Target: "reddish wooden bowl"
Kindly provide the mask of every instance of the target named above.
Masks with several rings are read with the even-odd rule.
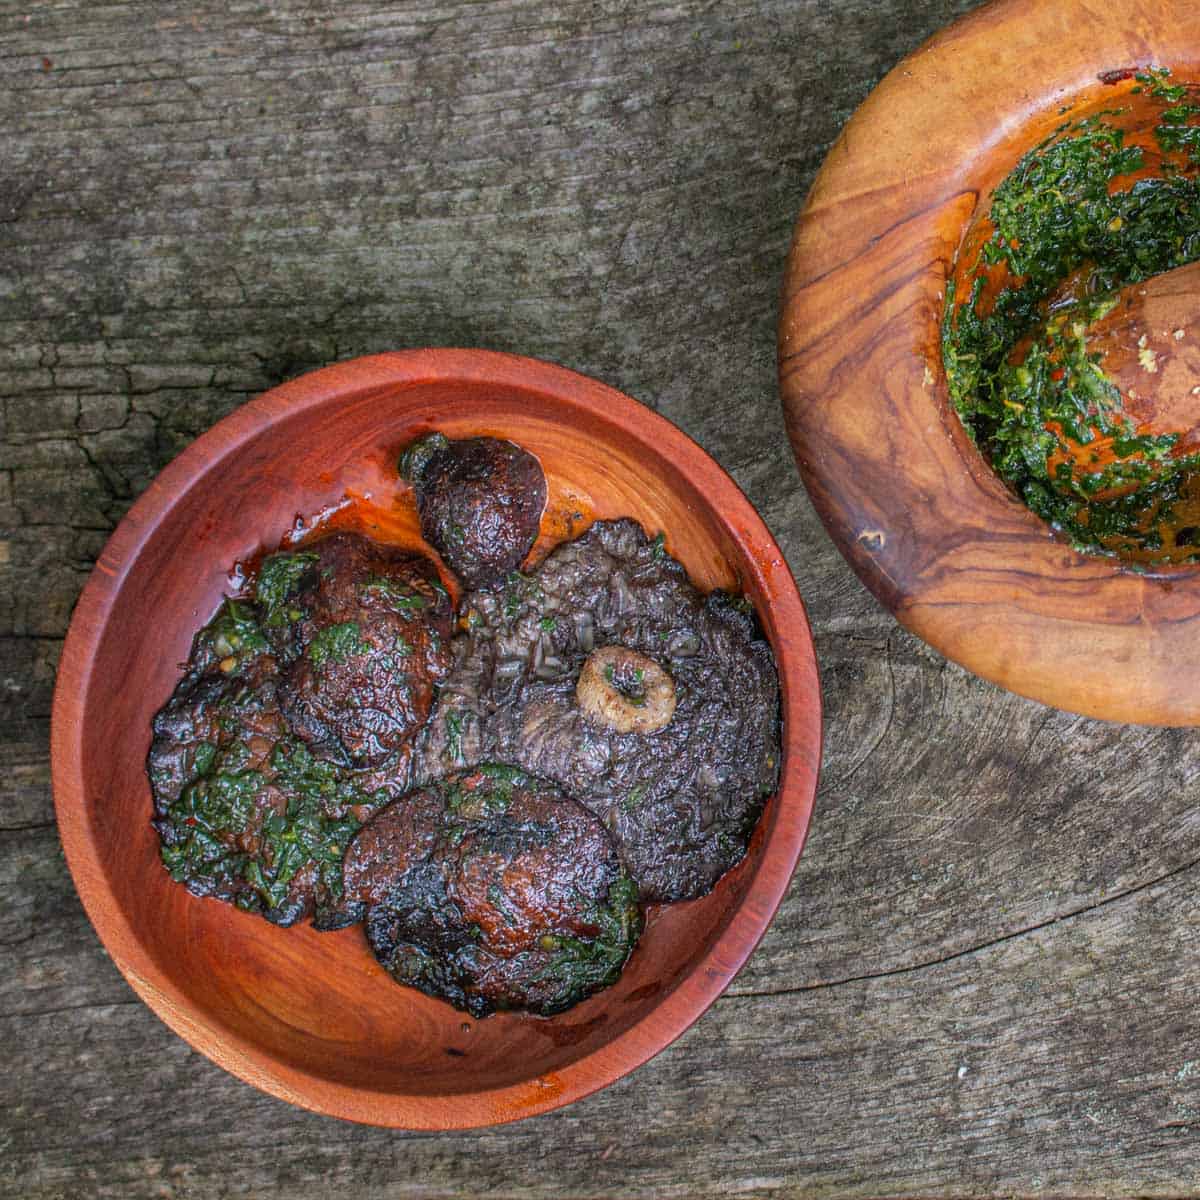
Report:
[[[55,695],[52,754],[55,801],[67,860],[88,913],[113,959],[140,996],[179,1034],[224,1068],[274,1095],[324,1113],[363,1122],[416,1129],[459,1128],[509,1121],[562,1106],[619,1078],[677,1038],[718,996],[757,944],[784,893],[805,839],[814,797],[820,748],[820,703],[813,645],[800,597],[779,549],[753,508],[721,468],[675,427],[623,394],[564,369],[524,358],[478,351],[422,350],[360,359],[314,372],[266,393],[214,426],[163,471],[116,529],[82,595],[65,645]],[[630,515],[657,532],[699,586],[740,586],[753,600],[778,659],[782,688],[784,751],[781,788],[765,811],[745,861],[702,900],[651,910],[642,941],[618,984],[554,1019],[501,1014],[480,1022],[392,981],[372,959],[360,927],[326,935],[303,926],[282,930],[220,902],[196,899],[170,880],[160,862],[144,765],[152,715],[173,689],[196,628],[215,610],[234,562],[277,543],[301,518],[343,504],[335,519],[388,540],[416,538],[411,495],[395,479],[396,449],[434,425],[451,435],[494,433],[509,436],[540,456],[550,485],[546,541],[558,540],[574,519]]]
[[[970,442],[949,402],[939,343],[944,291],[963,233],[992,190],[1026,152],[1065,119],[1061,106],[1120,99],[1128,68],[1163,65],[1185,80],[1200,78],[1200,8],[1190,0],[997,0],[946,29],[892,71],[853,116],[826,159],[798,222],[786,270],[779,329],[781,395],[797,461],[815,506],[839,548],[871,591],[906,627],[976,673],[1016,692],[1065,709],[1108,719],[1176,725],[1200,723],[1200,566],[1139,573],[1116,561],[1077,553],[1009,492]]]

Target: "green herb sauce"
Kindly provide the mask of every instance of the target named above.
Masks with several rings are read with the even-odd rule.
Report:
[[[198,877],[250,884],[251,891],[240,891],[237,904],[244,909],[277,909],[285,903],[291,882],[299,871],[314,863],[319,883],[336,899],[342,892],[341,864],[346,845],[360,825],[350,808],[384,803],[386,796],[373,797],[360,790],[337,766],[315,759],[303,744],[287,738],[276,743],[264,770],[241,769],[250,752],[238,741],[222,752],[211,746],[195,755],[197,777],[185,787],[167,815],[179,836],[175,842],[162,848],[162,858],[172,877],[181,882]],[[250,829],[258,798],[268,787],[287,796],[285,812],[268,807],[258,829]],[[254,853],[249,853],[238,835],[253,834]]]
[[[1176,505],[1200,465],[1200,455],[1173,456],[1178,434],[1142,434],[1122,409],[1120,393],[1088,350],[1085,330],[1112,307],[1119,289],[1200,259],[1200,105],[1183,102],[1193,89],[1166,83],[1167,71],[1138,75],[1139,104],[1150,106],[1152,136],[1135,145],[1121,121],[1128,108],[1113,108],[1064,124],[1025,156],[994,192],[990,212],[991,231],[967,277],[948,287],[941,345],[951,398],[968,432],[999,474],[1029,506],[1082,550],[1152,559],[1163,547],[1163,530],[1174,520]],[[1200,555],[1200,548],[1179,548],[1174,557]]]
[[[264,559],[261,565],[256,586],[255,599],[262,607],[264,625],[271,628],[280,627],[299,617],[292,615],[287,602],[318,556],[310,552],[273,554]]]
[[[246,669],[257,656],[272,652],[262,628],[279,612],[288,623],[287,598],[315,555],[301,554],[267,558],[254,602],[228,599],[196,639],[218,661],[220,673],[238,683],[215,703],[220,732],[215,741],[200,741],[190,750],[190,778],[160,820],[162,862],[176,882],[199,883],[228,897],[244,910],[283,914],[293,880],[303,869],[315,872],[315,889],[324,902],[342,895],[342,854],[360,823],[355,814],[381,807],[389,798],[384,790],[369,794],[355,782],[352,771],[314,757],[302,742],[287,736],[253,752],[248,741],[264,700]],[[353,652],[359,646],[357,625],[350,623],[320,631],[308,649],[316,664]]]
[[[202,631],[199,639],[202,646],[206,646],[218,660],[234,659],[236,667],[240,667],[257,655],[269,651],[269,644],[262,632],[253,612],[248,606],[232,599],[226,599],[215,618]]]
[[[581,996],[610,985],[617,979],[641,931],[642,924],[636,884],[623,872],[610,886],[606,902],[596,906],[586,918],[599,931],[594,939],[586,941],[564,936],[546,935],[541,940],[541,948],[552,952],[549,962],[541,969],[537,978],[553,980],[559,989],[557,998],[547,1006],[546,1011],[568,1006]]]
[[[367,648],[361,638],[359,626],[356,622],[346,622],[325,627],[317,631],[309,641],[306,653],[313,666],[319,668],[327,662],[341,662],[354,654],[364,652]]]
[[[361,593],[380,599],[393,611],[403,618],[410,620],[419,615],[431,603],[427,598],[408,589],[394,580],[384,577],[373,577],[361,586]]]

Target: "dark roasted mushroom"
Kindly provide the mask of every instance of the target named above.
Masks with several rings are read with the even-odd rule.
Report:
[[[773,657],[746,603],[718,592],[705,598],[688,580],[683,568],[631,520],[596,523],[578,540],[558,546],[530,575],[512,574],[503,586],[470,593],[462,605],[468,632],[456,639],[454,667],[443,683],[424,749],[423,774],[437,774],[489,759],[505,760],[553,781],[599,816],[614,836],[644,900],[675,901],[703,895],[743,855],[765,800],[775,790],[780,760],[778,683]]]
[[[285,652],[291,657],[279,681],[279,703],[293,731],[320,757],[357,766],[377,766],[406,744],[423,724],[432,705],[434,686],[448,670],[452,609],[430,560],[347,533],[336,533],[307,547],[298,557],[306,560],[265,620],[269,626],[274,612],[285,612]]]
[[[435,432],[408,448],[401,460],[400,472],[414,486],[422,534],[469,589],[493,583],[521,565],[536,539],[547,496],[546,479],[537,458],[510,441],[483,437],[452,441]]]
[[[599,820],[552,785],[509,767],[487,764],[426,786],[387,807],[359,832],[346,853],[344,909],[365,913],[368,939],[378,959],[399,982],[414,986],[478,1017],[499,1010],[519,1009],[545,1015],[563,1010],[616,979],[642,928],[635,887],[622,871],[615,847]]]
[[[316,759],[291,736],[277,704],[278,669],[252,605],[227,600],[217,617],[196,636],[188,673],[153,722],[154,736],[147,763],[163,860],[172,877],[196,894],[232,902],[284,926],[328,907],[340,893],[341,860],[345,845],[364,817],[391,797],[372,777],[360,773],[356,778]]]
[[[194,641],[186,675],[154,720],[154,736],[147,763],[164,863],[174,878],[198,895],[221,898],[285,926],[312,914],[322,928],[338,924],[331,907],[341,894],[341,862],[346,844],[363,819],[410,786],[415,734],[429,710],[433,684],[447,664],[450,606],[431,562],[340,533],[302,550],[271,555],[261,564],[254,599],[228,600]],[[351,768],[362,762],[379,763],[378,771]]]

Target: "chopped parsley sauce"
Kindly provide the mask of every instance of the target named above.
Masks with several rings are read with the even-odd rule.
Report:
[[[1200,557],[1200,548],[1174,532],[1198,522],[1183,510],[1200,504],[1200,455],[1175,455],[1179,433],[1146,433],[1123,411],[1121,394],[1088,346],[1087,328],[1113,308],[1119,289],[1200,259],[1200,103],[1200,88],[1168,82],[1165,69],[1138,75],[1127,107],[1114,107],[1065,123],[1026,155],[995,191],[978,246],[964,243],[963,262],[948,286],[941,347],[952,401],[967,431],[1000,476],[1029,507],[1083,550],[1144,561],[1185,561]]]

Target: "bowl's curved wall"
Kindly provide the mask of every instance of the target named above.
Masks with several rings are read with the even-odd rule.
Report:
[[[349,1119],[414,1128],[461,1127],[508,1120],[556,1107],[614,1080],[671,1042],[712,1002],[749,954],[781,899],[803,843],[812,807],[820,745],[819,693],[811,637],[793,580],[770,534],[731,480],[678,430],[643,407],[602,385],[548,364],[485,352],[425,351],[378,356],[317,371],[261,396],[206,433],[160,475],[115,532],[80,600],[63,653],[55,699],[52,754],[55,801],[67,859],[90,917],[120,969],[152,1008],[192,1044],[244,1079],[295,1103]],[[633,515],[649,530],[666,530],[668,548],[702,587],[741,585],[755,602],[779,660],[784,697],[785,757],[780,795],[769,805],[746,861],[703,900],[653,911],[642,943],[616,986],[551,1020],[503,1014],[479,1023],[391,980],[375,963],[358,928],[323,935],[303,926],[284,931],[218,902],[197,900],[171,881],[160,864],[144,767],[152,715],[172,691],[194,632],[218,604],[232,564],[278,542],[297,520],[338,504],[348,492],[366,498],[364,521],[381,514],[392,536],[415,528],[411,506],[393,505],[395,451],[432,425],[452,435],[495,432],[524,444],[543,460],[556,511],[595,517]]]

